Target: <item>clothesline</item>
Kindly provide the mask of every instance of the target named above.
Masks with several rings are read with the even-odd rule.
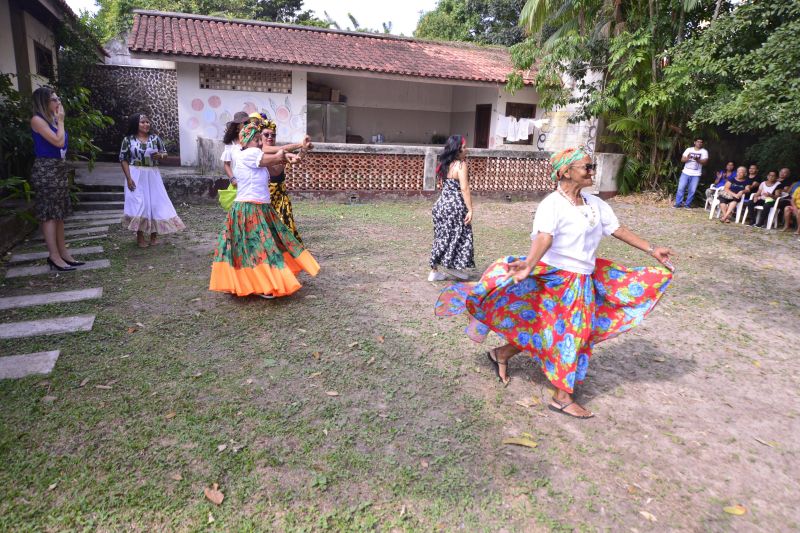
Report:
[[[513,142],[527,139],[532,134],[550,121],[547,119],[535,119],[523,118],[517,119],[512,116],[508,116],[498,115],[497,126],[495,132],[495,136],[508,139],[506,140]]]

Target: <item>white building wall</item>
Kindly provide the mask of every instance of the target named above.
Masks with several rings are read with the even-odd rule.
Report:
[[[306,104],[307,84],[306,71],[292,69],[292,93],[253,93],[242,91],[232,91],[205,89],[199,88],[199,64],[179,62],[177,66],[178,109],[181,165],[197,165],[197,138],[202,137],[214,139],[221,139],[224,133],[226,124],[237,111],[256,112],[263,112],[275,120],[278,126],[277,143],[300,142],[306,132],[307,108]]]
[[[51,84],[50,80],[42,76],[36,75],[37,69],[34,42],[47,47],[51,51],[53,59],[54,69],[54,73],[57,72],[57,57],[54,36],[50,29],[45,26],[27,12],[24,12],[24,19],[31,76],[32,88],[34,90],[44,85]]]
[[[436,134],[449,135],[451,130],[450,117],[453,87],[451,85],[366,77],[315,73],[309,73],[309,80],[338,90],[347,97],[348,117],[348,134],[362,136],[365,143],[369,143],[371,138],[379,133],[384,135],[385,143],[420,144],[430,143],[431,137]]]
[[[14,49],[10,16],[9,0],[0,0],[0,72],[7,74],[17,74],[16,62]],[[18,88],[17,77],[13,76],[11,81],[15,88]]]
[[[496,116],[496,105],[499,87],[456,86],[453,90],[451,107],[452,111],[451,120],[451,134],[460,134],[466,137],[468,147],[474,147],[476,105],[487,104],[492,105],[492,117]],[[490,126],[490,144],[491,148],[492,131]],[[493,119],[490,124],[494,123]]]

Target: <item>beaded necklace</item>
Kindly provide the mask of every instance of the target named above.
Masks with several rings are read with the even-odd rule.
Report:
[[[574,201],[563,191],[559,185],[557,188],[557,190],[561,196],[565,198],[572,206],[576,207],[581,214],[586,218],[592,228],[596,225],[596,214],[595,210],[586,200],[583,194],[578,194],[583,202],[583,206],[580,206]],[[580,209],[580,207],[588,207],[588,210],[584,209]]]

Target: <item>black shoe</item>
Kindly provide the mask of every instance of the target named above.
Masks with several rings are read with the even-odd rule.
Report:
[[[77,270],[75,266],[71,266],[69,265],[65,267],[62,267],[56,264],[49,258],[47,258],[47,262],[49,266],[51,271],[54,270],[61,272],[73,271]]]
[[[85,263],[86,262],[80,261],[69,261],[65,259],[62,258],[62,259],[67,265],[75,267],[84,265]]]

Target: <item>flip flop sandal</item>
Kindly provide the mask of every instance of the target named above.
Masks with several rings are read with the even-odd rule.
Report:
[[[496,359],[492,358],[492,351],[487,351],[486,353],[487,357],[492,365],[499,381],[506,387],[507,387],[510,382],[510,376],[507,381],[504,381],[501,376],[499,370],[499,366],[502,364],[507,368],[508,362],[503,363],[500,362]]]
[[[575,403],[575,401],[570,402],[566,404],[562,404],[556,400],[552,400],[560,406],[557,407],[551,403],[547,407],[552,411],[568,416],[579,419],[587,419],[592,418],[596,415],[592,414],[588,415],[575,415],[564,410],[571,405]]]

